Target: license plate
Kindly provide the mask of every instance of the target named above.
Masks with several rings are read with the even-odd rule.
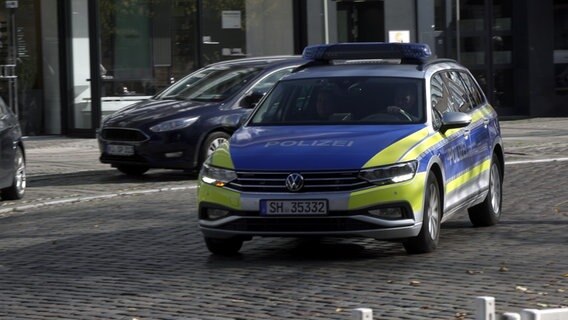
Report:
[[[262,215],[322,215],[328,213],[328,204],[327,200],[262,200],[260,203],[260,211]]]
[[[107,145],[107,150],[106,150],[109,155],[126,156],[130,156],[134,155],[134,146],[128,145],[123,145],[109,144],[111,145]]]

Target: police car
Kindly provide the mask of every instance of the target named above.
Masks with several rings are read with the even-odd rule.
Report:
[[[467,211],[473,226],[490,226],[500,221],[504,167],[503,147],[497,115],[471,73],[456,61],[445,59],[432,59],[429,47],[425,44],[377,43],[345,43],[307,47],[302,54],[308,62],[280,81],[259,104],[240,129],[208,158],[200,173],[198,185],[199,224],[209,251],[215,254],[236,254],[244,242],[258,236],[302,237],[306,236],[361,237],[400,241],[408,253],[428,253],[437,248],[442,223],[456,213]]]

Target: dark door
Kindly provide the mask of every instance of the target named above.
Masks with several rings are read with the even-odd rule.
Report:
[[[337,3],[337,8],[338,42],[380,42],[385,41],[384,10],[384,5],[383,1],[374,1],[360,2],[342,1]]]
[[[9,185],[10,175],[13,171],[13,162],[14,164],[13,155],[14,154],[13,147],[13,133],[16,123],[12,117],[13,117],[7,106],[4,102],[2,98],[0,98],[0,188]]]

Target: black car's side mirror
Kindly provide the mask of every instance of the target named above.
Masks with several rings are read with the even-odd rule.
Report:
[[[252,91],[252,92],[247,93],[241,100],[239,104],[240,107],[245,108],[254,108],[260,100],[265,94],[266,93],[256,91]]]
[[[447,112],[442,115],[442,124],[440,128],[440,132],[444,133],[450,129],[462,128],[468,126],[472,122],[472,118],[468,114],[460,112]]]

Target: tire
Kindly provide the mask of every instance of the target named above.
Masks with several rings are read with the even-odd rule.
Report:
[[[203,162],[223,143],[229,140],[230,136],[229,134],[225,132],[218,131],[210,134],[205,140],[201,148],[200,155],[200,159],[199,168]]]
[[[494,225],[498,223],[500,219],[502,208],[502,167],[496,155],[493,154],[490,170],[489,192],[483,202],[468,209],[469,217],[472,224],[476,227],[485,227]]]
[[[128,175],[129,176],[140,176],[142,175],[150,169],[147,167],[142,166],[138,166],[118,165],[120,166],[116,166],[116,169],[124,174]]]
[[[442,205],[441,194],[439,184],[434,173],[430,172],[427,179],[424,204],[424,209],[422,225],[420,232],[416,237],[405,240],[403,243],[405,250],[410,254],[415,254],[428,253],[434,251],[438,244],[439,239],[442,214]]]
[[[221,255],[225,256],[236,255],[242,247],[243,240],[236,238],[221,239],[213,238],[209,238],[205,237],[204,239],[207,247],[210,252],[217,255]]]
[[[23,198],[26,188],[27,184],[26,177],[26,166],[22,148],[18,146],[16,149],[15,154],[14,177],[11,186],[8,187],[1,190],[2,199],[7,200],[17,200]]]

